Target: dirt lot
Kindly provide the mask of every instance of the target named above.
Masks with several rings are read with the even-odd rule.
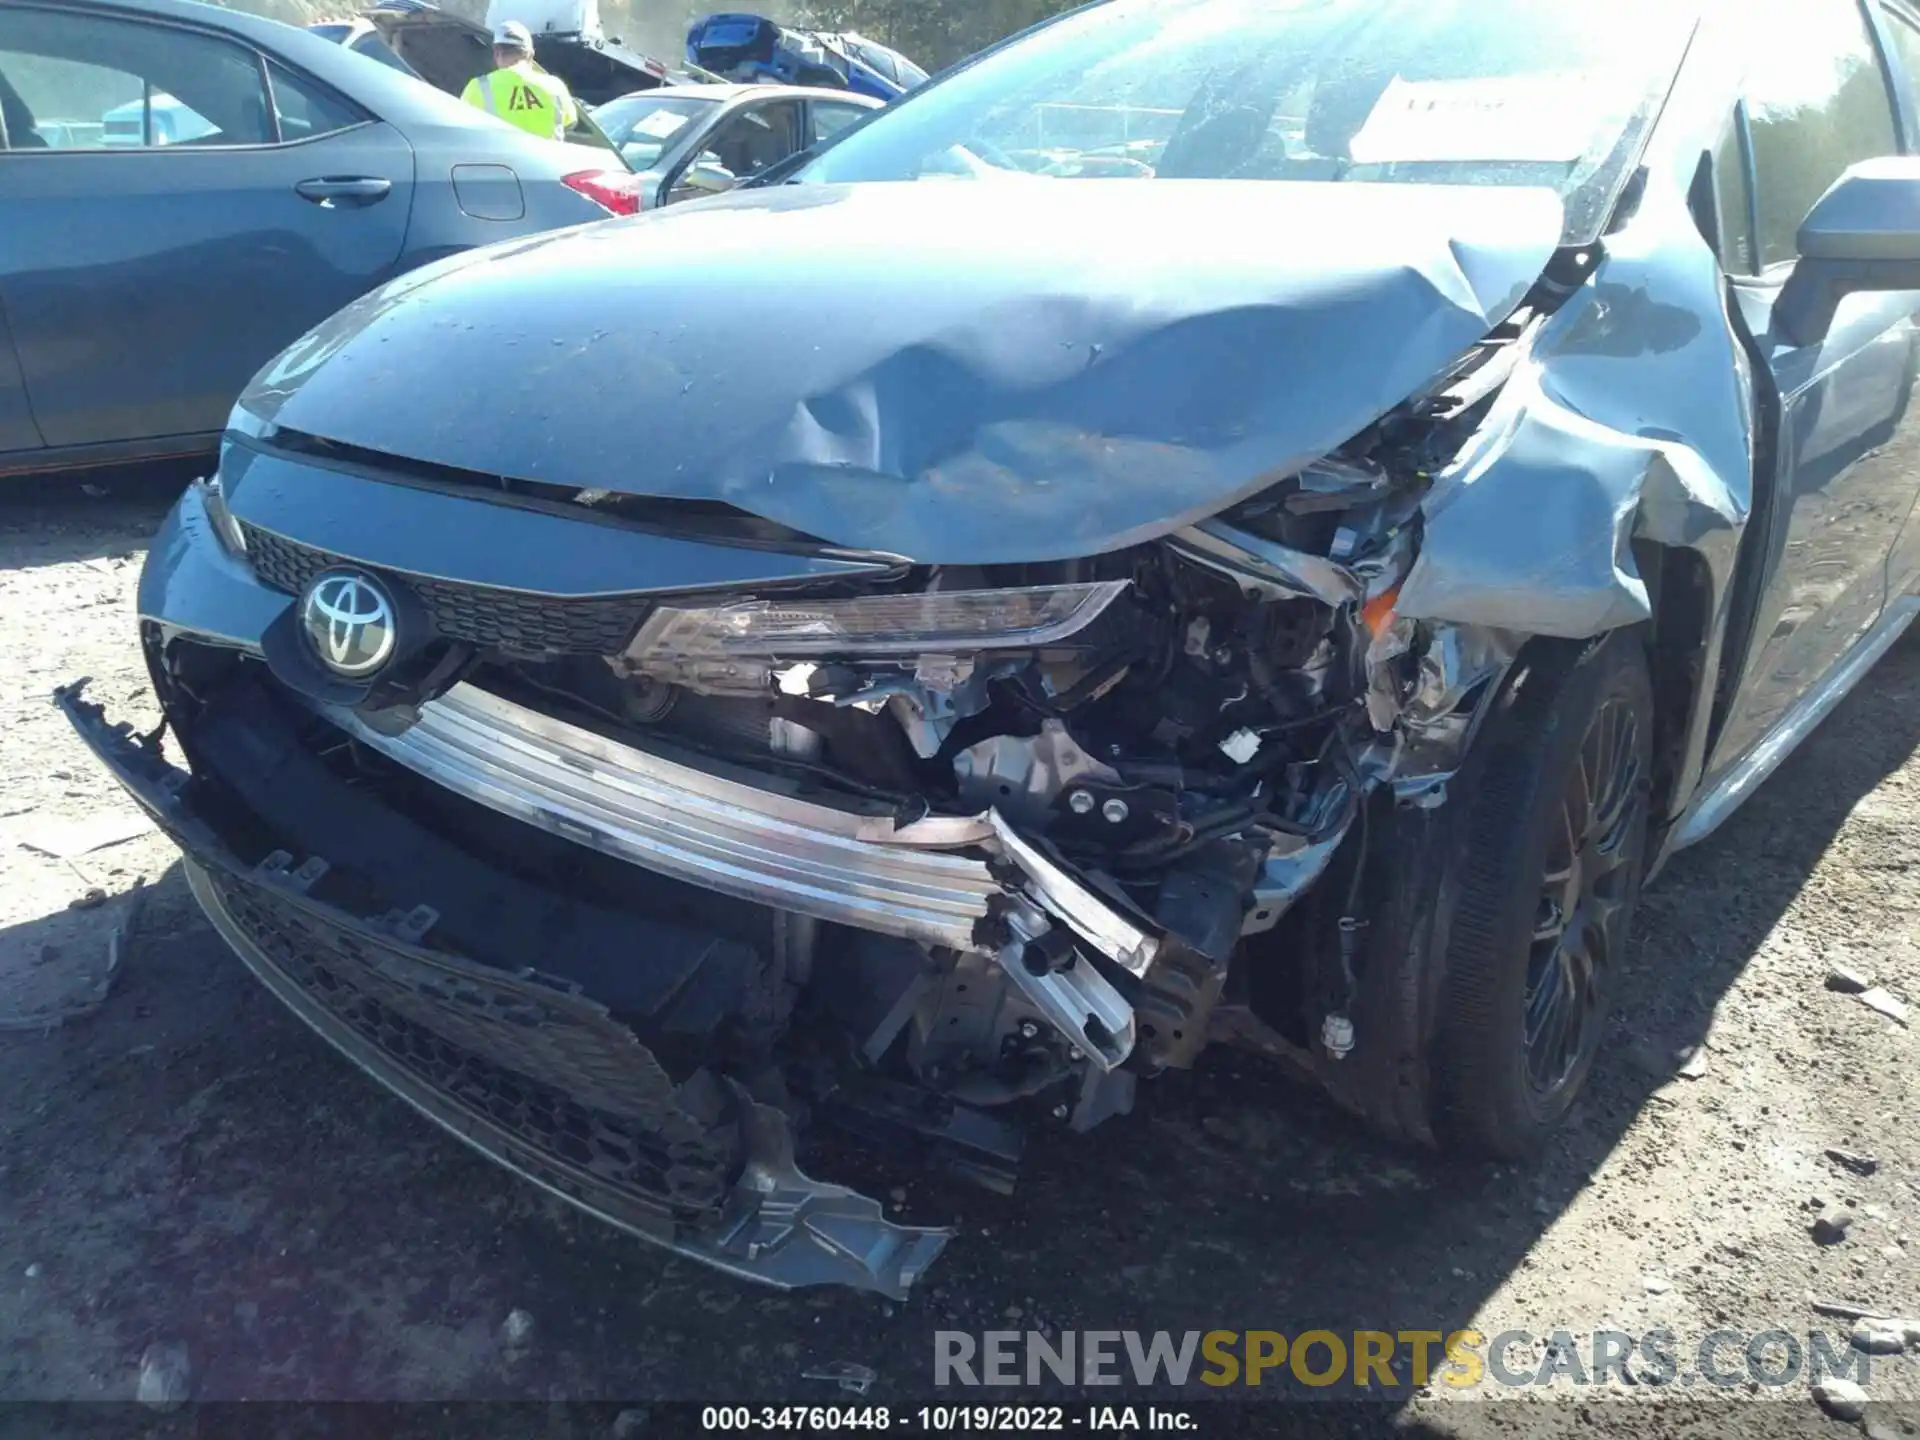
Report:
[[[105,1006],[59,1029],[0,1032],[0,1397],[128,1398],[150,1342],[184,1345],[200,1398],[840,1399],[807,1369],[852,1361],[876,1370],[875,1402],[927,1395],[936,1329],[1382,1330],[1673,1331],[1683,1371],[1708,1331],[1847,1329],[1812,1312],[1809,1296],[1902,1314],[1920,1312],[1920,1099],[1914,1034],[1821,983],[1836,962],[1920,1002],[1920,644],[1903,644],[1718,839],[1675,863],[1648,896],[1617,1032],[1565,1141],[1534,1170],[1451,1167],[1375,1145],[1309,1093],[1237,1059],[1144,1090],[1137,1114],[1091,1136],[1036,1145],[1017,1196],[1006,1200],[901,1174],[843,1177],[903,1190],[907,1217],[962,1227],[925,1287],[904,1307],[853,1294],[754,1291],[588,1222],[470,1154],[350,1069],[258,989],[196,914],[168,846],[150,834],[60,860],[26,848],[62,821],[132,814],[46,702],[55,683],[89,673],[98,698],[148,717],[130,614],[142,545],[166,500],[152,489],[100,498],[44,488],[0,500],[0,1001],[86,989],[127,902],[69,910],[91,888],[119,898],[143,875],[151,885]],[[1739,1382],[1744,1428],[1835,1433],[1799,1380],[1777,1391]],[[1461,1405],[1439,1385],[1403,1412],[1444,1432],[1491,1422],[1520,1432],[1548,1417],[1533,1407]],[[1638,1432],[1690,1429],[1701,1388],[1613,1385],[1609,1397],[1664,1403],[1608,1409]],[[1920,1357],[1875,1358],[1869,1387],[1877,1401],[1920,1398]],[[1816,1245],[1809,1222],[1841,1212],[1854,1218],[1841,1243]],[[530,1343],[504,1347],[501,1326],[515,1308],[533,1317]],[[1877,1157],[1869,1176],[1823,1158],[1829,1146]],[[1593,1401],[1562,1378],[1527,1398]],[[1523,1393],[1487,1383],[1470,1393],[1496,1399]],[[1902,1433],[1891,1409],[1870,1433]]]

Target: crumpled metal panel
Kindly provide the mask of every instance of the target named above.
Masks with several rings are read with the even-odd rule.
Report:
[[[1749,365],[1728,317],[1720,268],[1681,200],[1654,189],[1629,226],[1604,241],[1605,255],[1586,283],[1541,326],[1474,439],[1436,480],[1425,504],[1427,523],[1421,551],[1398,597],[1397,614],[1559,637],[1585,638],[1649,618],[1648,594],[1629,547],[1634,537],[1695,550],[1707,561],[1717,599],[1723,597],[1751,500]]]
[[[1550,191],[1479,187],[1183,181],[1007,182],[774,187],[487,250],[393,282],[319,327],[260,375],[242,405],[284,426],[369,449],[491,474],[736,506],[826,540],[932,563],[992,563],[1081,557],[1157,537],[1213,514],[1327,452],[1424,385],[1511,311],[1538,277],[1561,236],[1561,204]]]
[[[1523,633],[1446,622],[1417,627],[1415,622],[1400,616],[1369,646],[1367,706],[1377,732],[1384,737],[1363,761],[1362,771],[1389,782],[1400,802],[1429,809],[1447,799],[1447,784],[1499,691],[1500,682],[1527,639]],[[1394,689],[1388,662],[1413,650],[1425,631],[1412,686],[1403,694]]]

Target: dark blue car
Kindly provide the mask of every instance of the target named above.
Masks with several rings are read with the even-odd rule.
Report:
[[[894,100],[929,78],[924,70],[897,52],[855,34],[793,29],[748,12],[712,14],[694,25],[687,35],[687,58],[691,63],[735,81],[762,81],[850,90],[885,101]]]

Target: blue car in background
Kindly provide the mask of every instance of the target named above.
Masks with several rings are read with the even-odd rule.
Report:
[[[213,454],[232,402],[260,366],[348,303],[391,278],[459,251],[637,210],[638,177],[597,129],[566,145],[525,134],[406,75],[287,24],[184,0],[16,0],[0,5],[0,475]]]
[[[686,59],[706,70],[743,83],[762,82],[845,89],[887,102],[925,82],[929,76],[922,68],[895,51],[854,34],[792,29],[750,13],[721,13],[708,16],[689,29]]]

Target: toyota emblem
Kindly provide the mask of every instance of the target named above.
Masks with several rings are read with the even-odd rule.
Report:
[[[338,675],[356,679],[367,677],[382,668],[392,657],[397,641],[394,605],[383,588],[369,576],[351,571],[329,571],[317,577],[308,587],[302,607],[302,618],[309,642],[320,659]]]

